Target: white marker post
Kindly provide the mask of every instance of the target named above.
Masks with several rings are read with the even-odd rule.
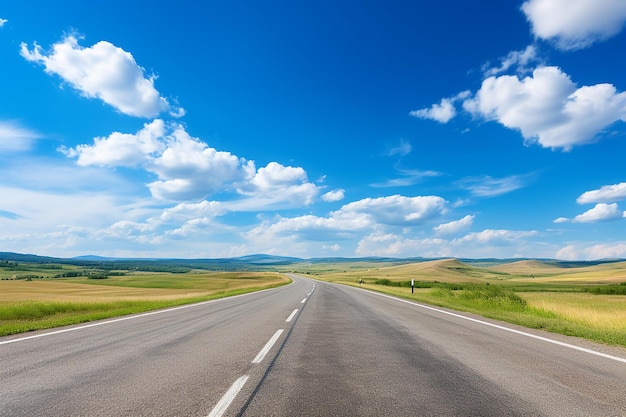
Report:
[[[414,293],[414,279],[411,280],[411,285],[412,293]]]

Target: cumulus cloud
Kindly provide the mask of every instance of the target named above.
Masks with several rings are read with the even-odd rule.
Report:
[[[240,182],[248,180],[255,172],[254,163],[238,157],[228,152],[218,151],[196,138],[191,137],[180,124],[167,138],[167,148],[157,157],[149,160],[146,169],[157,174],[158,180],[147,185],[155,198],[178,201],[202,199],[224,189],[234,189]]]
[[[436,234],[441,235],[452,235],[468,230],[471,226],[475,217],[476,216],[470,215],[465,215],[462,219],[442,224],[433,228]]]
[[[619,201],[626,199],[626,181],[618,184],[608,185],[603,186],[599,189],[585,192],[578,197],[577,203],[581,204],[594,203],[607,203]]]
[[[321,197],[323,201],[328,202],[332,202],[339,201],[344,199],[344,192],[346,192],[342,189],[336,189],[338,190],[333,190],[323,194]]]
[[[440,123],[446,123],[456,116],[456,109],[454,103],[459,100],[462,100],[468,97],[470,93],[469,91],[464,91],[453,97],[441,99],[440,104],[433,104],[431,107],[412,111],[408,114],[417,118],[434,120]]]
[[[626,3],[622,0],[528,0],[521,7],[532,27],[532,32],[536,37],[553,42],[560,50],[573,50],[587,47],[598,41],[608,39],[621,31],[626,19]]]
[[[577,216],[573,220],[573,222],[580,223],[593,223],[597,222],[618,220],[626,217],[626,213],[619,210],[617,203],[608,204],[604,203],[598,203],[595,207]]]
[[[0,18],[0,28],[2,28],[8,21],[7,19]]]
[[[77,165],[86,166],[92,165],[113,167],[118,166],[132,167],[144,164],[149,157],[163,151],[167,145],[162,141],[166,131],[164,121],[157,119],[150,123],[146,123],[142,129],[136,134],[130,134],[115,132],[107,137],[95,137],[93,145],[79,145],[75,148],[68,148],[62,147],[58,149],[69,157],[77,157]]]
[[[296,205],[310,205],[319,193],[319,187],[308,181],[307,175],[304,169],[300,167],[285,166],[276,162],[271,162],[266,166],[259,169],[249,182],[246,183],[238,190],[241,194],[254,197],[260,201],[265,201],[265,204],[270,205],[274,202],[290,201]]]
[[[153,117],[167,111],[176,117],[185,113],[181,108],[174,108],[154,87],[155,75],[145,76],[144,69],[137,64],[132,54],[106,41],[101,41],[90,47],[82,47],[75,36],[68,36],[64,39],[53,45],[51,53],[46,53],[41,46],[35,43],[31,50],[25,42],[20,45],[20,53],[26,60],[43,65],[47,73],[58,75],[83,95],[90,98],[99,98],[122,113],[133,116],[146,118]]]
[[[475,116],[498,122],[508,128],[518,130],[529,143],[537,142],[544,147],[570,149],[575,145],[591,142],[601,130],[620,120],[626,120],[626,92],[618,93],[612,84],[599,84],[577,88],[568,75],[556,67],[541,67],[534,70],[532,75],[521,79],[515,76],[490,77],[483,81],[482,86],[474,96],[463,103],[463,108]]]
[[[9,121],[0,121],[0,151],[9,152],[25,151],[31,149],[32,146],[35,140],[41,137],[39,133],[33,130],[26,128],[15,122]]]
[[[174,201],[197,201],[219,192],[230,192],[243,199],[230,203],[230,211],[247,211],[275,207],[298,207],[311,204],[319,194],[321,188],[308,181],[305,170],[300,167],[288,167],[273,161],[257,170],[253,161],[248,161],[233,154],[212,148],[198,138],[191,137],[182,125],[164,122],[160,119],[156,119],[134,134],[115,132],[107,137],[96,137],[92,145],[84,144],[71,148],[59,148],[66,156],[77,159],[77,163],[82,166],[130,167],[141,168],[156,176],[156,180],[147,184],[153,196],[158,199]],[[339,190],[328,194],[326,198],[338,198],[341,194]]]
[[[446,212],[445,200],[437,196],[422,196],[410,197],[396,195],[387,197],[373,198],[367,198],[346,204],[336,211],[331,212],[328,217],[321,217],[310,215],[291,218],[280,218],[274,222],[266,222],[252,230],[249,234],[250,239],[270,239],[290,236],[307,240],[325,240],[342,239],[382,227],[403,227],[419,225],[442,216]]]

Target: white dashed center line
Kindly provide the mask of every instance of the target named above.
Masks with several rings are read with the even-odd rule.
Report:
[[[282,333],[284,329],[279,329],[272,337],[263,348],[252,361],[253,364],[260,363],[265,357],[269,351],[278,339]]]
[[[289,322],[294,318],[298,311],[298,309],[295,309],[289,316],[286,320],[286,322]]]
[[[244,375],[237,379],[226,393],[216,405],[207,417],[221,417],[228,408],[236,396],[243,387],[249,377],[248,375]]]

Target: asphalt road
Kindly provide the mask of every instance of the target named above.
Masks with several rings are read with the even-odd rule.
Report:
[[[365,291],[296,277],[292,285],[267,291],[163,311],[50,331],[0,338],[0,416],[438,416],[626,416],[626,350],[530,330],[382,296]]]

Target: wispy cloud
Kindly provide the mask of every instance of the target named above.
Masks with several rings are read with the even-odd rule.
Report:
[[[7,19],[0,18],[0,28],[2,28],[8,21]]]
[[[389,156],[393,156],[397,155],[401,156],[405,156],[411,153],[412,149],[412,147],[410,143],[404,140],[401,140],[399,145],[390,149],[387,154]]]
[[[505,194],[527,186],[534,176],[534,174],[527,174],[525,175],[514,175],[502,178],[492,178],[491,176],[473,177],[464,178],[458,182],[461,187],[470,191],[474,196],[481,197],[493,197]]]
[[[396,170],[399,174],[399,177],[380,182],[370,184],[371,186],[376,188],[397,187],[411,186],[420,182],[426,178],[435,177],[442,175],[440,172],[429,170],[423,170],[425,171],[396,168]]]
[[[535,64],[540,61],[538,54],[537,47],[534,45],[530,45],[523,50],[510,52],[504,57],[499,59],[500,65],[492,68],[490,63],[485,64],[482,69],[485,77],[497,75],[506,72],[512,68],[514,68],[517,73],[525,73],[531,70],[530,63]]]
[[[31,149],[36,139],[41,138],[41,134],[31,129],[22,126],[18,123],[13,121],[0,121],[0,151],[9,152],[13,152],[26,151]]]

